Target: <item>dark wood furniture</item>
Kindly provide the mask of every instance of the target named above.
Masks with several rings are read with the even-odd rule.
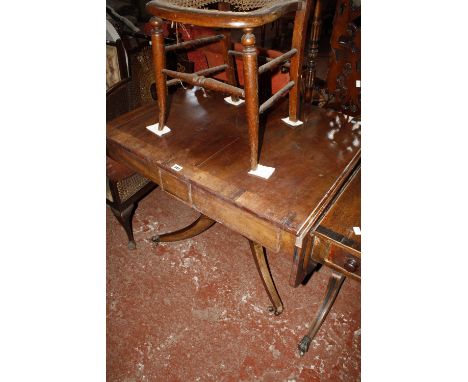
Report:
[[[132,218],[139,201],[157,186],[153,182],[125,166],[107,157],[106,160],[106,203],[111,209],[114,215],[125,230],[129,240],[128,245],[128,249],[136,249],[136,244],[133,236],[132,223]]]
[[[361,9],[359,0],[338,0],[334,17],[332,34],[330,42],[331,46],[330,60],[326,83],[328,98],[328,106],[352,116],[360,117],[361,108],[361,102],[360,98],[361,94],[360,82],[361,78]]]
[[[316,70],[319,47],[318,45],[322,27],[322,17],[327,5],[332,5],[328,0],[317,0],[312,13],[311,30],[305,59],[304,84],[304,102],[312,102],[316,101],[333,109],[360,118],[360,101],[361,59],[360,43],[361,25],[361,17],[360,0],[335,0],[333,24],[330,40],[330,49],[328,70],[325,82],[316,77]]]
[[[260,182],[246,173],[245,168],[248,163],[249,142],[244,133],[245,115],[228,105],[218,93],[208,92],[207,97],[201,89],[177,90],[170,97],[171,111],[167,120],[179,133],[157,137],[145,128],[156,122],[158,117],[154,111],[155,105],[148,105],[121,116],[107,125],[107,145],[108,155],[156,183],[165,191],[198,211],[207,218],[220,223],[248,238],[261,276],[276,313],[281,313],[283,306],[270,274],[264,252],[265,248],[274,253],[280,252],[292,257],[290,285],[297,287],[311,270],[309,256],[312,239],[309,233],[346,181],[360,160],[359,130],[341,123],[337,115],[309,105],[304,106],[304,124],[295,129],[284,129],[278,117],[288,108],[287,102],[280,102],[279,107],[274,109],[266,122],[263,140],[262,158],[278,167],[270,179]],[[190,230],[193,235],[207,228],[202,224]]]
[[[300,342],[298,346],[300,354],[304,355],[307,351],[312,340],[318,331],[330,310],[346,277],[360,281],[361,277],[361,178],[360,167],[359,165],[323,216],[317,223],[317,227],[312,229],[310,233],[312,240],[311,262],[324,264],[334,270],[330,278],[324,300],[308,333]]]
[[[305,65],[306,69],[303,74],[304,78],[304,102],[311,102],[313,98],[313,92],[316,79],[316,69],[319,50],[319,45],[318,45],[320,37],[322,25],[322,19],[321,19],[323,4],[325,0],[316,0],[314,8],[311,11],[312,18],[310,32],[310,36],[307,48],[307,54],[305,60]]]
[[[128,249],[136,249],[136,244],[133,236],[132,223],[132,218],[139,201],[152,190],[156,187],[156,184],[145,178],[136,172],[106,156],[106,203],[109,207],[124,229],[128,238]],[[135,76],[129,77],[128,73],[123,45],[120,43],[116,45],[118,53],[118,66],[122,77],[117,78],[121,80],[113,85],[106,91],[106,120],[109,121],[134,109],[137,105],[141,105],[145,100],[142,93],[145,89],[149,94],[149,84],[145,81],[141,81],[141,77],[134,74],[139,72],[139,68],[133,67],[132,73]]]
[[[158,121],[154,128],[156,134],[161,135],[171,130],[166,126],[167,116],[167,87],[183,81],[195,86],[201,86],[206,89],[222,92],[230,96],[229,102],[237,104],[241,98],[245,98],[246,125],[248,129],[250,152],[250,169],[252,174],[262,176],[258,167],[259,135],[260,116],[284,95],[289,92],[289,116],[283,121],[293,126],[299,125],[300,86],[300,75],[302,64],[302,55],[311,0],[226,0],[222,2],[211,0],[152,0],[147,5],[147,11],[155,16],[151,21],[154,28],[152,36],[153,54],[159,109]],[[262,26],[295,11],[294,29],[292,41],[292,49],[278,57],[258,67],[256,43],[253,28]],[[216,67],[189,74],[166,69],[165,56],[166,52],[178,49],[185,49],[203,44],[212,43],[216,41],[222,41],[224,45],[224,64]],[[164,47],[162,19],[177,22],[207,27],[222,28],[218,35],[171,45]],[[290,82],[260,105],[258,93],[258,76],[284,63],[290,59]],[[232,54],[239,54],[231,49],[231,40],[229,28],[243,29],[244,34],[241,40],[243,47],[241,55],[243,59],[244,89],[238,88]],[[205,77],[226,70],[228,83]],[[210,9],[202,8],[213,3],[219,3],[218,9]],[[166,82],[167,76],[175,78]]]
[[[125,52],[122,41],[119,39],[115,41],[106,41],[106,88],[109,89],[114,85],[118,83],[122,80],[129,77],[128,68],[126,62]]]

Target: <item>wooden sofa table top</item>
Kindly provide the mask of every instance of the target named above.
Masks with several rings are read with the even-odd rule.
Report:
[[[243,105],[237,107],[226,103],[221,95],[195,88],[187,90],[179,89],[169,97],[169,108],[167,124],[173,131],[159,138],[145,127],[157,122],[157,105],[153,104],[137,109],[114,120],[107,125],[107,147],[108,155],[157,183],[166,191],[202,213],[275,252],[293,250],[295,246],[301,247],[304,237],[339,190],[360,160],[360,130],[338,118],[337,114],[308,105],[303,105],[302,116],[303,125],[292,128],[281,121],[287,114],[287,102],[278,103],[266,117],[266,125],[260,139],[260,164],[277,169],[268,180],[249,175],[249,151],[247,127]],[[173,169],[174,164],[183,168],[178,171]]]
[[[322,263],[345,275],[353,278],[357,280],[361,280],[361,235],[360,231],[361,225],[361,178],[360,165],[358,167],[340,191],[330,209],[327,211],[322,220],[318,223],[318,227],[310,233],[314,238],[312,257],[314,261]]]
[[[361,220],[361,175],[359,167],[349,180],[340,193],[336,201],[321,221],[316,231],[318,233],[328,237],[335,242],[348,247],[356,252],[360,254],[361,250],[361,238],[360,234]]]

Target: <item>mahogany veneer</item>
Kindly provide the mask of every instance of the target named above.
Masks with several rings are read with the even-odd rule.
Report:
[[[246,129],[244,106],[233,108],[219,94],[208,92],[206,97],[201,89],[196,88],[189,90],[177,90],[168,101],[171,108],[168,122],[174,130],[160,139],[145,128],[157,121],[156,105],[146,105],[107,124],[107,141],[108,155],[121,162],[158,184],[164,190],[198,211],[274,252],[287,252],[294,255],[295,268],[298,273],[302,272],[302,259],[309,259],[306,255],[298,256],[310,236],[309,231],[340,189],[360,160],[360,131],[344,125],[336,114],[308,105],[304,105],[303,124],[295,129],[285,129],[279,117],[285,113],[288,105],[284,102],[266,117],[266,126],[262,126],[263,136],[262,162],[269,166],[277,167],[275,173],[267,180],[250,176],[244,171],[249,161],[249,144]],[[296,287],[303,275],[289,281]],[[172,169],[175,164],[183,168],[179,171]]]
[[[345,275],[358,280],[361,280],[361,236],[355,232],[354,227],[361,228],[361,174],[359,169],[353,175],[347,184],[340,193],[336,201],[325,216],[315,231],[311,233],[314,237],[314,247],[312,253],[312,259],[319,262],[323,263]]]

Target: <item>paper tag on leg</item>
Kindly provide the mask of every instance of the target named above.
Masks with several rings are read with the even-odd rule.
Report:
[[[229,97],[224,98],[225,101],[230,104],[237,106],[245,102],[245,100],[239,99],[236,101],[233,100],[231,96]]]
[[[262,178],[267,179],[272,175],[276,168],[265,166],[258,164],[256,169],[255,170],[251,170],[250,169],[249,174],[257,176]]]
[[[151,125],[146,127],[147,129],[155,134],[160,137],[165,134],[169,133],[171,130],[168,126],[164,126],[164,127],[161,131],[157,129],[159,128],[159,123],[155,123],[157,124]]]
[[[282,121],[291,126],[298,126],[303,124],[303,122],[299,120],[295,121],[291,121],[289,117],[289,116],[285,118],[280,119],[282,120]]]

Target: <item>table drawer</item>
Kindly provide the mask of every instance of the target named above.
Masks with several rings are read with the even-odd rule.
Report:
[[[176,178],[175,176],[164,170],[160,169],[161,184],[160,185],[163,190],[178,198],[187,203],[191,204],[190,195],[190,191],[189,189],[190,185],[179,178]]]
[[[328,238],[315,233],[312,251],[312,259],[321,263],[323,263],[332,268],[342,273],[355,279],[360,280],[361,276],[361,261],[359,253],[351,248],[344,246],[338,245],[333,241]]]

